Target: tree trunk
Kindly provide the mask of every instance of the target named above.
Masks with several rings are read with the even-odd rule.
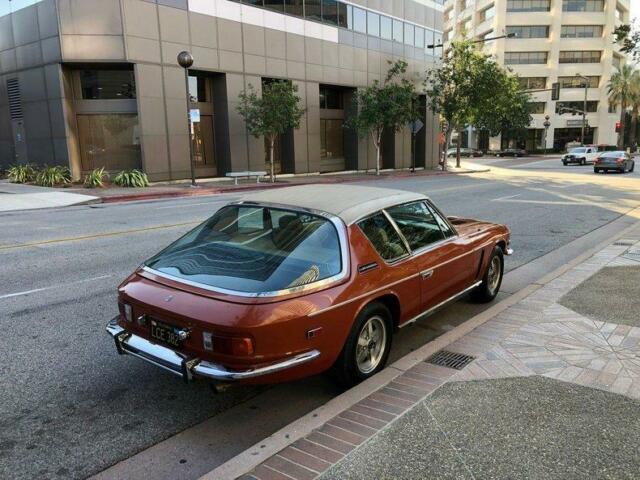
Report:
[[[638,116],[639,112],[638,105],[634,105],[634,107],[632,111],[632,118],[631,135],[630,142],[633,146],[637,144],[637,130]]]
[[[621,111],[622,109],[620,120],[620,131],[618,135],[618,148],[621,150],[625,149],[624,148],[625,124],[626,118],[626,106],[625,102],[621,102]]]
[[[275,137],[271,137],[270,140],[270,182],[275,184],[274,157],[275,141]]]
[[[460,168],[461,166],[461,147],[460,143],[461,139],[461,133],[462,132],[458,131],[458,138],[456,150],[456,168]]]
[[[376,152],[376,175],[378,176],[380,175],[381,163],[381,143],[382,131],[378,132],[377,137],[375,142]]]
[[[446,130],[445,135],[445,142],[443,155],[442,164],[442,170],[446,172],[447,154],[450,147],[452,132],[452,128],[450,127]]]

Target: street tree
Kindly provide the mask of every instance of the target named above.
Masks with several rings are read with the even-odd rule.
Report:
[[[631,65],[622,65],[611,77],[607,87],[607,91],[609,99],[609,104],[621,107],[620,120],[620,130],[618,134],[618,139],[617,144],[620,149],[624,148],[625,126],[626,122],[627,108],[632,105],[635,97],[634,89],[637,85],[637,78],[639,74]]]
[[[636,61],[640,60],[640,30],[636,29],[633,24],[622,24],[614,29],[614,43],[620,44],[620,50],[632,56]]]
[[[262,94],[258,95],[256,90],[250,83],[247,90],[241,92],[239,96],[240,101],[237,110],[244,119],[249,133],[257,138],[264,137],[267,141],[269,148],[270,170],[270,182],[275,183],[274,158],[275,142],[279,136],[291,129],[299,128],[301,119],[306,110],[301,106],[301,99],[297,94],[298,88],[289,81],[279,80],[263,83]]]
[[[417,118],[417,93],[414,83],[405,78],[408,65],[405,61],[399,60],[394,63],[389,62],[390,67],[386,77],[382,83],[376,80],[368,87],[357,92],[355,99],[354,115],[346,122],[346,126],[355,129],[362,138],[370,135],[376,151],[376,175],[380,175],[381,161],[381,147],[382,137],[385,130],[399,131],[409,123]]]
[[[460,132],[466,125],[473,125],[480,129],[488,130],[491,135],[524,129],[531,123],[531,117],[528,110],[529,96],[521,87],[516,76],[496,63],[492,58],[479,52],[474,44],[467,40],[454,42],[445,55],[441,66],[427,71],[425,85],[430,108],[444,120],[445,152],[449,149],[453,132]],[[460,142],[457,142],[456,166],[460,168]],[[441,168],[446,169],[446,154]]]

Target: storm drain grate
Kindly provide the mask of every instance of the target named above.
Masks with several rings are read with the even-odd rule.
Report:
[[[640,250],[636,249],[630,249],[622,255],[622,257],[628,259],[640,262]]]
[[[444,350],[440,350],[427,359],[426,362],[429,363],[458,370],[462,370],[476,358],[469,355]]]
[[[636,243],[634,241],[628,240],[620,240],[616,242],[615,241],[613,245],[618,246],[632,246]]]

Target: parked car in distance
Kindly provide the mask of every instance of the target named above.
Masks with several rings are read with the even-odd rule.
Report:
[[[506,149],[498,151],[496,154],[497,157],[520,157],[527,156],[528,154],[527,150],[521,149],[514,148],[510,149]]]
[[[352,185],[308,185],[259,192],[222,207],[213,216],[137,268],[118,288],[119,313],[107,326],[119,354],[130,354],[189,380],[196,378],[210,379],[216,386],[232,383],[270,383],[288,381],[332,370],[344,385],[352,385],[370,377],[385,366],[395,329],[410,324],[469,292],[476,301],[488,302],[494,299],[500,288],[504,268],[503,255],[512,254],[508,227],[483,221],[444,216],[427,197],[419,193]]]
[[[461,157],[481,157],[484,155],[482,151],[476,149],[466,148],[461,148],[460,153]],[[457,155],[456,148],[452,148],[447,150],[447,157],[454,157]]]
[[[616,171],[620,173],[633,172],[635,167],[635,162],[633,157],[629,154],[623,151],[614,151],[612,152],[603,152],[597,156],[594,162],[594,172],[596,173],[612,171]]]
[[[581,165],[585,165],[593,163],[598,154],[597,147],[593,146],[582,146],[573,148],[561,157],[562,164],[565,166],[575,163]]]

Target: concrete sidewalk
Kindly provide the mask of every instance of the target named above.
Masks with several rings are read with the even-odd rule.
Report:
[[[636,478],[640,468],[640,289],[635,282],[640,274],[640,226],[635,227],[594,255],[523,290],[462,325],[463,333],[444,336],[395,364],[356,389],[368,391],[353,401],[354,393],[348,392],[328,409],[334,413],[309,431],[305,430],[314,418],[289,426],[274,440],[291,439],[266,457],[261,451],[269,450],[274,438],[268,439],[202,478],[268,479],[459,478]],[[458,369],[431,363],[431,355],[444,347],[446,351],[469,356],[467,364]]]
[[[7,181],[0,180],[0,212],[4,212],[36,209],[67,206],[96,202],[98,197],[82,193],[72,192],[67,189],[50,188],[10,183]]]

